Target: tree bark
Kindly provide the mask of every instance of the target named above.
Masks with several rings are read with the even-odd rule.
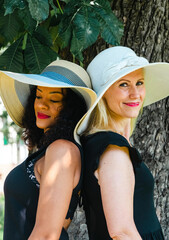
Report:
[[[132,138],[135,145],[140,151],[145,162],[149,167],[155,179],[155,193],[154,191],[155,204],[157,212],[166,240],[169,240],[169,116],[169,99],[167,98],[146,108],[145,107],[142,115],[138,121],[137,125]],[[124,31],[124,35],[121,41],[121,45],[127,46],[131,48],[140,56],[146,57],[151,62],[159,62],[164,61],[169,62],[169,0],[114,0],[111,2],[113,11],[117,17],[123,21],[125,26]],[[85,68],[94,56],[102,50],[109,46],[102,40],[100,38],[97,43],[85,51],[84,55],[85,57]],[[81,222],[76,224],[79,229],[83,226],[82,230],[84,238],[74,237],[75,240],[88,239],[86,229],[84,226],[85,218]],[[77,220],[75,217],[75,223]]]

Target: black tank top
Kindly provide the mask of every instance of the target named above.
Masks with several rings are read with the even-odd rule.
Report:
[[[35,222],[38,201],[39,195],[39,188],[34,181],[32,181],[27,171],[27,167],[29,163],[33,158],[35,162],[41,158],[44,154],[45,156],[46,148],[42,148],[28,157],[25,161],[12,170],[8,175],[5,181],[4,187],[5,201],[5,210],[4,227],[4,231],[3,240],[27,240],[32,232]],[[81,146],[74,142],[75,145],[79,148],[81,155],[81,174],[80,179],[78,185],[74,189],[72,195],[71,201],[69,207],[66,218],[72,219],[78,203],[79,199],[79,192],[81,189],[83,169],[83,157],[82,150]],[[63,228],[61,233],[60,240],[69,240],[68,235],[64,228]]]
[[[84,186],[82,191],[84,208],[85,209],[86,217],[90,240],[111,240],[110,236],[108,232],[107,226],[103,209],[101,197],[100,188],[98,181],[94,174],[95,171],[98,167],[100,157],[105,150],[109,144],[116,145],[121,147],[123,146],[128,148],[134,171],[135,177],[134,202],[134,219],[137,229],[143,240],[164,240],[164,239],[160,224],[157,217],[154,205],[153,196],[154,184],[154,180],[152,175],[147,167],[143,162],[139,153],[136,149],[130,146],[128,142],[124,137],[119,134],[109,131],[107,132],[99,132],[88,136],[81,139],[85,158],[84,159],[85,164],[84,169]]]

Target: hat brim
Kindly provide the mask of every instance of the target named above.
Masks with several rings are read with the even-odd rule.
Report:
[[[97,98],[93,105],[77,124],[75,129],[75,133],[78,137],[79,136],[86,130],[90,116],[92,112],[101,98],[111,85],[115,83],[118,80],[128,74],[139,69],[144,69],[144,75],[146,91],[146,96],[145,98],[143,107],[147,106],[160,100],[166,98],[169,94],[169,63],[162,63],[158,62],[160,63],[152,63],[140,66],[132,66],[121,70],[120,73],[121,74],[117,73],[112,77],[112,81],[110,81],[106,84],[104,86],[101,91],[100,90],[97,94]]]
[[[61,82],[60,79],[56,80],[58,79],[53,80],[50,78],[41,75],[35,74],[22,74],[10,72],[2,71],[0,71],[0,95],[8,113],[12,119],[18,126],[22,127],[22,118],[24,113],[24,109],[32,86],[56,87],[63,88],[69,88],[75,91],[76,93],[81,95],[84,99],[86,103],[88,110],[93,105],[97,97],[95,92],[89,88],[85,87],[77,86],[70,83]]]

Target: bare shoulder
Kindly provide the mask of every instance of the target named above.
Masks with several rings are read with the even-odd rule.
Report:
[[[58,160],[62,161],[66,160],[67,162],[69,159],[70,163],[75,163],[79,162],[81,157],[80,155],[80,151],[78,147],[72,142],[68,140],[63,139],[60,139],[56,140],[48,146],[47,150],[46,151],[45,157],[55,159],[57,158]]]
[[[131,161],[128,148],[126,147],[122,147],[115,145],[108,145],[108,146],[105,150],[101,156],[100,160],[100,164],[104,164],[106,161],[107,163],[109,162],[120,165],[123,164],[124,166],[124,164],[128,165],[126,164],[131,164]]]
[[[103,152],[102,156],[109,154],[113,154],[115,156],[126,156],[128,159],[129,155],[129,151],[127,147],[122,147],[115,145],[110,145],[112,144],[108,145],[104,152]]]
[[[53,142],[48,146],[47,151],[57,151],[59,150],[63,152],[66,151],[79,152],[79,148],[72,142],[68,140],[64,139],[60,139],[56,140]]]
[[[129,151],[127,147],[122,147],[115,145],[108,145],[104,152],[103,153],[100,158],[98,169],[94,173],[99,182],[99,184],[101,184],[100,179],[101,176],[108,178],[115,178],[115,179],[120,177],[122,179],[122,178],[126,180],[126,175],[128,179],[132,179],[132,184],[134,180],[134,175],[132,163],[130,158]]]

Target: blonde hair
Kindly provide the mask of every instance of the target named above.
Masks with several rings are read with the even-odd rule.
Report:
[[[113,113],[109,111],[106,101],[103,99],[105,98],[101,98],[96,106],[92,112],[89,119],[88,125],[86,129],[83,133],[83,135],[86,135],[93,134],[100,131],[112,131],[113,128],[113,131],[119,133],[119,128],[118,128],[117,127],[117,122],[114,118],[113,120]],[[138,116],[137,118],[132,118],[131,121],[131,131],[130,136],[133,132],[137,121]],[[143,110],[143,104],[141,109],[140,112],[141,114]],[[110,119],[111,121],[111,130],[110,127]],[[119,127],[119,124],[118,126]]]

